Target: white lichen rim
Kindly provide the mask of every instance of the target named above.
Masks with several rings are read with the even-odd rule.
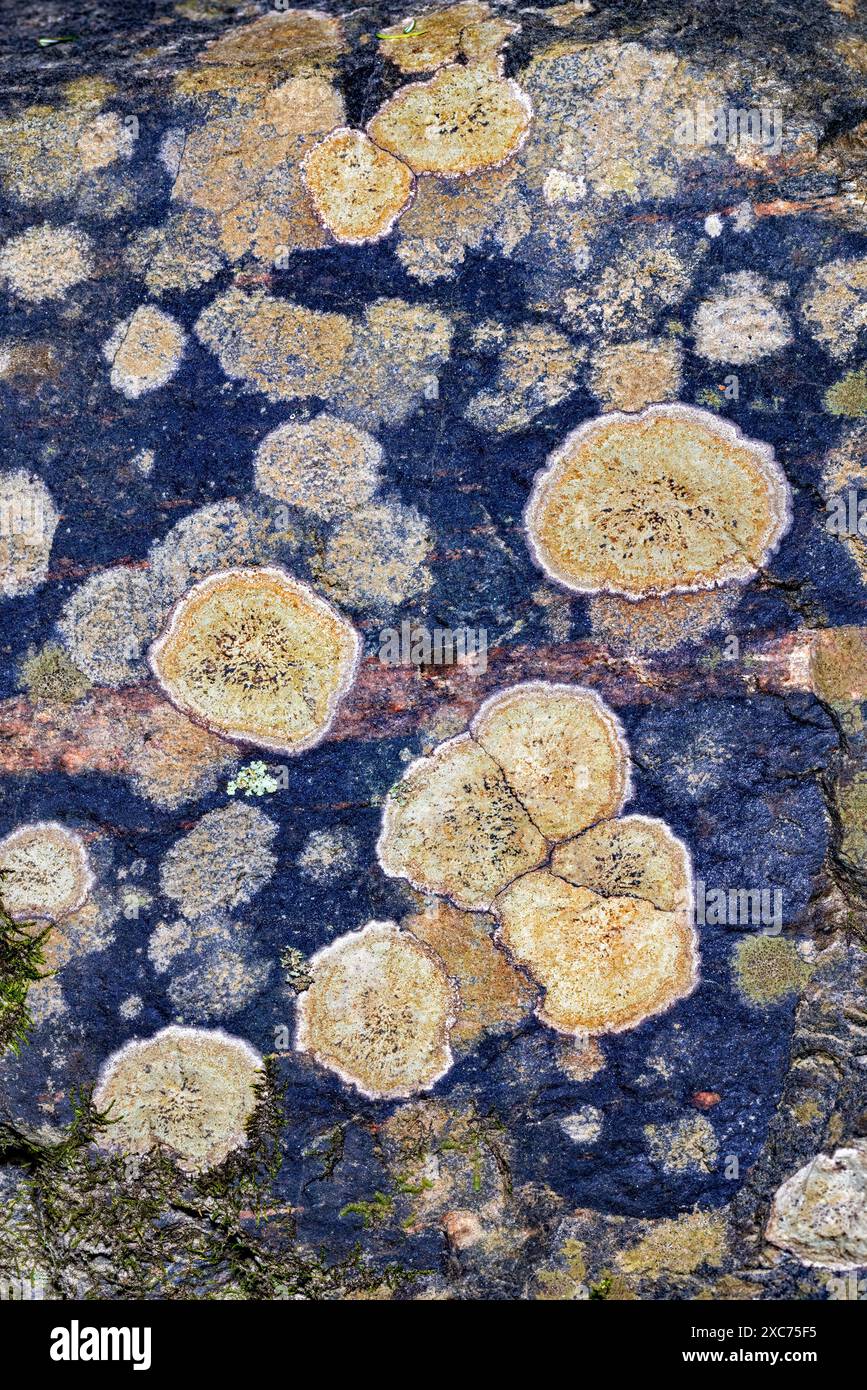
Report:
[[[496,907],[497,898],[511,888],[515,882],[531,873],[539,872],[538,867],[520,875],[497,894],[490,909],[498,923],[493,933],[493,941],[515,969],[519,970],[532,984],[540,997],[532,1009],[540,1022],[558,1034],[578,1040],[628,1032],[654,1017],[661,1015],[694,993],[701,980],[700,966],[699,937],[695,922],[694,880],[691,855],[688,846],[676,836],[665,823],[649,816],[642,819],[664,825],[672,840],[684,850],[686,866],[686,886],[683,905],[678,905],[670,915],[685,914],[689,930],[690,976],[684,989],[638,1019],[608,1026],[597,1030],[582,1029],[570,1030],[561,1028],[546,1015],[545,1008],[546,989],[537,979],[526,960],[515,954],[503,939],[503,930]],[[617,894],[617,898],[630,897],[660,911],[652,901],[639,895]],[[542,869],[574,887],[578,885],[558,874],[548,865]],[[587,888],[601,900],[610,900],[610,896]]]
[[[513,149],[499,160],[483,162],[458,171],[446,172],[413,169],[406,156],[394,155],[408,166],[417,178],[436,178],[448,182],[459,181],[477,174],[504,167],[520,152],[527,140],[535,113],[530,96],[515,80],[504,76],[504,58],[501,53],[498,57],[496,80],[506,83],[516,101],[523,107],[527,117],[526,124]],[[466,65],[458,63],[448,63],[441,66],[427,79],[404,84],[397,89],[390,98],[381,105],[368,122],[365,131],[374,144],[378,144],[370,129],[374,121],[402,94],[413,88],[426,88],[436,81],[451,67],[461,68]],[[387,149],[387,153],[395,153]]]
[[[791,488],[771,445],[745,435],[738,426],[698,407],[673,402],[650,405],[637,412],[612,411],[586,420],[570,432],[535,476],[523,516],[523,527],[529,551],[534,562],[551,580],[574,593],[589,594],[609,593],[636,602],[675,593],[701,592],[733,583],[747,583],[776,551],[791,525],[793,517]],[[769,506],[769,521],[766,535],[761,544],[760,562],[725,567],[716,575],[697,578],[691,582],[664,587],[651,585],[639,591],[623,588],[610,583],[599,586],[581,585],[558,569],[542,552],[536,540],[538,516],[547,501],[549,492],[559,480],[561,466],[575,449],[613,424],[635,425],[659,417],[680,419],[703,427],[732,446],[747,450],[754,458],[757,471],[765,484]]]
[[[340,705],[355,683],[363,654],[363,641],[360,634],[341,611],[305,582],[298,579],[282,566],[235,567],[214,572],[190,587],[173,605],[163,630],[148,649],[148,664],[166,700],[194,723],[222,739],[248,747],[255,747],[292,755],[301,754],[323,741],[331,730],[337,717]],[[281,580],[300,592],[313,607],[340,623],[352,637],[353,653],[349,661],[344,661],[339,681],[326,702],[326,718],[316,731],[300,742],[290,746],[278,740],[251,737],[248,731],[218,728],[186,702],[177,699],[170,691],[159,670],[159,661],[164,648],[177,631],[184,608],[189,599],[217,586],[228,578],[241,578],[246,582],[255,583],[255,577],[263,574]]]
[[[69,846],[77,862],[78,869],[79,889],[74,900],[60,912],[55,914],[30,908],[18,913],[9,911],[14,920],[23,922],[32,919],[38,921],[51,921],[60,920],[81,908],[87,900],[95,885],[96,881],[83,840],[78,833],[55,821],[40,821],[19,825],[0,841],[0,855],[18,839],[32,837],[34,832],[47,833],[53,836],[59,834]]]
[[[596,692],[587,687],[536,680],[515,684],[495,692],[482,703],[465,731],[441,742],[428,753],[422,754],[408,763],[395,786],[399,786],[418,768],[448,755],[446,750],[459,741],[469,739],[479,747],[499,770],[510,794],[524,812],[547,847],[546,853],[533,865],[517,874],[485,904],[469,903],[454,895],[435,891],[431,886],[389,866],[387,852],[387,843],[394,829],[393,818],[397,807],[389,791],[383,804],[380,831],[375,848],[377,862],[384,873],[389,877],[402,879],[418,892],[442,899],[461,912],[490,912],[495,898],[524,874],[546,867],[554,846],[576,837],[569,835],[562,841],[554,841],[544,834],[530,815],[500,764],[473,733],[473,724],[489,708],[507,700],[516,691],[523,689],[545,689],[589,696],[600,712],[610,723],[612,733],[622,754],[623,793],[616,814],[620,814],[625,804],[632,796],[631,759],[626,733],[619,719]],[[600,821],[614,818],[610,816],[604,816],[584,829],[589,830]]]
[[[159,1030],[148,1038],[132,1038],[106,1058],[99,1072],[93,1094],[94,1102],[98,1107],[103,1088],[108,1084],[117,1068],[130,1057],[153,1048],[154,1044],[171,1043],[174,1039],[183,1038],[206,1043],[218,1042],[244,1056],[255,1070],[264,1073],[264,1059],[249,1042],[221,1029],[208,1029],[172,1024]],[[247,1132],[243,1129],[221,1137],[229,1152],[247,1146]],[[110,1126],[95,1141],[98,1147],[109,1150],[123,1150],[122,1143],[112,1143],[112,1127]],[[208,1168],[218,1166],[222,1159],[204,1166]]]
[[[407,940],[433,963],[442,973],[449,986],[451,1002],[443,1023],[440,1042],[445,1060],[443,1068],[422,1085],[384,1092],[366,1089],[355,1075],[341,1068],[318,1053],[311,1040],[305,1002],[307,991],[301,993],[296,1000],[296,1027],[294,1050],[311,1057],[321,1066],[339,1077],[344,1084],[351,1086],[367,1099],[400,1100],[432,1090],[452,1068],[454,1059],[450,1044],[450,1034],[459,1016],[462,1003],[457,981],[449,972],[443,959],[432,947],[392,920],[369,920],[362,926],[345,933],[332,942],[319,949],[307,962],[315,977],[316,966],[333,955],[341,955],[341,948],[353,937],[355,945],[368,934],[376,935],[383,929],[393,932],[397,938]]]
[[[377,144],[367,131],[343,125],[335,127],[319,140],[305,155],[301,165],[301,176],[316,221],[338,244],[359,246],[381,241],[390,235],[398,221],[414,202],[417,190],[417,176],[407,163],[398,156]],[[335,232],[321,213],[314,193],[307,180],[307,163],[322,147],[335,137],[349,134],[365,138],[379,151],[404,167],[410,175],[410,188],[403,205],[395,211],[379,233],[365,237],[342,236]]]

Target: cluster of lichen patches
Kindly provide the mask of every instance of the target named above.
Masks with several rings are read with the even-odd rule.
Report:
[[[415,200],[400,220],[395,253],[408,273],[426,285],[444,278],[454,278],[463,264],[468,250],[477,250],[489,244],[508,257],[531,227],[530,209],[519,188],[517,167],[512,160],[506,166],[459,180],[423,179],[418,182]]]
[[[551,870],[576,886],[588,888],[606,897],[631,896],[646,899],[661,910],[672,911],[684,907],[691,899],[691,868],[687,849],[662,821],[642,815],[629,815],[619,819],[601,821],[574,838],[556,846],[551,857]]]
[[[229,1018],[247,1007],[266,985],[272,972],[272,964],[261,959],[254,947],[252,929],[245,924],[231,920],[222,910],[204,913],[190,923],[184,919],[169,923],[160,923],[152,934],[148,947],[148,955],[157,973],[171,972],[167,993],[178,1023],[197,1023]]]
[[[684,1172],[709,1173],[715,1169],[718,1157],[718,1143],[715,1131],[709,1120],[704,1116],[696,1114],[668,1124],[654,1124],[645,1126],[644,1133],[650,1157],[655,1164],[668,1173]]]
[[[175,375],[180,365],[186,342],[186,335],[182,327],[169,315],[151,305],[142,305],[116,326],[103,348],[103,355],[111,367],[110,380],[114,389],[133,399],[162,387]]]
[[[620,240],[618,250],[609,263],[600,269],[592,256],[582,260],[583,270],[572,270],[572,277],[577,283],[566,282],[565,289],[560,276],[554,287],[553,306],[568,327],[579,331],[598,343],[632,340],[636,333],[652,332],[659,313],[680,303],[689,291],[702,250],[701,242],[687,249],[676,232],[664,224],[627,231]],[[544,280],[539,292],[537,307],[543,310],[552,307]]]
[[[725,1216],[717,1212],[685,1212],[676,1218],[645,1223],[646,1232],[636,1244],[616,1254],[616,1263],[623,1273],[654,1281],[669,1276],[689,1276],[702,1269],[720,1269],[725,1262],[728,1246]]]
[[[592,354],[589,384],[594,395],[606,409],[634,413],[651,404],[673,401],[680,397],[682,352],[675,338],[648,338],[617,344],[604,345]]]
[[[0,277],[16,297],[32,303],[61,300],[70,289],[94,275],[95,271],[92,245],[87,235],[72,226],[56,227],[46,223],[31,228],[5,242],[0,251]]]
[[[77,668],[96,684],[116,687],[140,681],[148,673],[143,654],[159,627],[161,612],[147,574],[124,566],[117,566],[97,573],[76,588],[65,604],[58,622],[58,632],[67,652]]]
[[[697,593],[672,593],[659,598],[629,599],[617,594],[595,594],[588,605],[593,634],[616,655],[643,656],[651,653],[672,651],[683,645],[701,642],[714,630],[724,627],[739,600],[739,592],[731,587]]]
[[[248,903],[273,875],[278,860],[271,848],[279,827],[259,810],[244,803],[234,803],[208,813],[166,853],[160,868],[161,892],[177,904],[184,916],[193,919],[220,908],[231,909]]]
[[[368,134],[377,145],[401,159],[414,173],[451,177],[467,175],[502,164],[517,152],[527,135],[532,115],[531,103],[516,82],[489,71],[484,65],[450,64],[440,68],[429,81],[406,84],[380,108],[368,124]]]
[[[360,654],[360,638],[349,622],[318,594],[279,568],[262,567],[221,571],[196,584],[175,607],[165,629],[149,650],[152,669],[166,697],[183,712],[218,735],[279,751],[298,753],[320,742],[331,726],[342,698],[353,683]]]
[[[115,92],[111,84],[98,78],[69,83],[63,89],[64,103],[56,106],[43,105],[33,106],[0,121],[0,176],[7,192],[24,204],[43,204],[58,198],[81,197],[100,187],[99,176],[112,165],[130,157],[135,144],[135,127],[116,112],[103,112],[99,109]]]
[[[64,917],[84,904],[94,884],[94,878],[85,846],[79,835],[56,822],[38,822],[17,827],[0,842],[0,867],[3,901],[7,911],[16,920],[52,920]]]
[[[569,435],[536,478],[525,516],[532,556],[550,578],[577,592],[617,592],[631,598],[710,588],[723,582],[748,580],[776,549],[791,520],[789,487],[770,446],[745,438],[736,427],[704,411],[681,405],[658,405],[631,416],[615,412],[584,423]]]
[[[512,331],[500,357],[497,375],[491,389],[482,391],[472,398],[466,410],[467,419],[484,431],[509,432],[525,428],[540,414],[568,398],[578,386],[577,369],[588,353],[585,347],[572,343],[566,335],[549,325],[527,324]]]
[[[699,356],[711,361],[741,365],[750,364],[782,351],[792,342],[792,328],[787,316],[779,307],[779,302],[789,292],[785,283],[771,284],[752,272],[740,272],[723,277],[713,294],[698,305],[692,324],[695,350]]]
[[[460,1006],[451,1034],[452,1045],[459,1051],[471,1048],[487,1033],[512,1027],[528,1014],[535,1000],[535,992],[527,980],[497,948],[493,938],[495,920],[487,914],[462,912],[441,899],[427,904],[403,921],[403,926],[416,937],[429,945],[442,959],[451,977],[456,981],[460,996]]]
[[[265,565],[281,558],[285,547],[292,545],[297,537],[286,520],[279,517],[272,506],[228,499],[195,510],[172,527],[163,539],[154,543],[148,557],[153,590],[167,609],[194,584],[217,570],[246,566]]]
[[[262,1076],[262,1059],[248,1044],[221,1032],[170,1026],[144,1041],[132,1041],[107,1060],[94,1093],[94,1103],[100,1111],[109,1110],[113,1123],[99,1136],[99,1146],[139,1155],[158,1148],[168,1152],[185,1172],[196,1173],[213,1167],[246,1142],[246,1125],[257,1104],[257,1084]]]
[[[740,992],[749,1002],[759,1007],[772,1005],[798,994],[804,987],[812,974],[810,964],[802,957],[794,943],[779,936],[747,935],[738,941],[734,950],[733,967],[735,981]]]
[[[127,722],[128,753],[127,765],[131,770],[131,786],[137,794],[162,809],[171,810],[216,790],[224,777],[236,769],[239,761],[238,749],[190,720],[171,705],[165,704],[147,712],[147,718],[138,718],[133,711]]]
[[[433,575],[426,563],[434,546],[434,539],[429,522],[413,507],[388,497],[357,508],[333,527],[322,555],[314,558],[311,563],[315,579],[333,600],[355,611],[367,611],[379,614],[388,613],[410,599],[425,594],[433,585]]]
[[[331,132],[308,153],[303,166],[303,178],[317,216],[329,233],[339,242],[355,245],[382,239],[388,234],[411,200],[415,185],[414,175],[407,165],[375,144],[364,132],[343,127]]]
[[[262,493],[329,521],[352,512],[370,499],[376,490],[383,456],[381,447],[370,434],[323,411],[311,421],[291,421],[277,427],[260,443],[254,458],[255,487]]]
[[[142,278],[148,290],[157,296],[173,290],[190,291],[212,280],[226,262],[218,237],[218,223],[215,215],[205,210],[193,208],[172,214],[162,226],[144,229],[132,238],[125,254],[125,259],[133,274]]]
[[[765,1236],[768,1241],[786,1251],[806,1265],[837,1269],[856,1269],[867,1265],[867,1143],[862,1138],[836,1150],[831,1155],[820,1153],[783,1183],[775,1194]]]
[[[495,12],[482,0],[461,0],[442,9],[428,10],[390,25],[378,33],[380,53],[405,74],[420,74],[433,72],[444,65],[462,62],[486,66],[493,75],[499,72],[499,54],[508,39],[521,27]]]
[[[453,1065],[448,1036],[458,1009],[458,995],[438,954],[391,922],[369,922],[362,930],[344,935],[309,960],[314,982],[299,998],[296,1049],[308,1053],[368,1097],[403,1098],[433,1086]]]
[[[359,843],[357,837],[346,827],[338,826],[329,829],[314,831],[308,836],[296,860],[296,864],[304,877],[318,884],[325,885],[337,882],[351,873],[359,864]]]
[[[14,597],[31,592],[47,579],[49,557],[59,517],[49,490],[39,478],[23,469],[0,472],[0,597]]]
[[[801,304],[801,313],[811,334],[829,354],[838,359],[846,358],[856,346],[861,330],[867,326],[867,256],[858,258],[834,260],[818,268],[805,289]]]

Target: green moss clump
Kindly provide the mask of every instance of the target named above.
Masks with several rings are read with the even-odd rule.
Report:
[[[91,689],[91,683],[85,674],[79,670],[59,644],[48,641],[40,650],[28,652],[20,668],[20,684],[32,700],[61,704],[70,704],[83,697]]]
[[[791,942],[780,937],[757,935],[744,937],[736,945],[734,967],[738,986],[743,996],[753,1003],[760,1006],[772,1004],[800,991],[810,977],[811,969]]]
[[[51,930],[50,926],[39,930],[34,924],[14,922],[0,899],[0,1056],[11,1050],[16,1055],[27,1038],[33,1021],[27,1005],[27,998],[31,984],[46,977],[44,947]],[[0,884],[4,874],[0,870]]]
[[[392,1215],[394,1204],[393,1198],[377,1190],[370,1200],[357,1200],[349,1203],[341,1209],[340,1216],[357,1215],[361,1216],[364,1228],[368,1229],[385,1221]]]
[[[867,367],[863,367],[848,373],[830,387],[825,395],[824,402],[826,410],[834,415],[855,418],[867,416]]]

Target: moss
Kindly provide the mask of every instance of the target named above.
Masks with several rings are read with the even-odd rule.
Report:
[[[52,973],[44,970],[45,960],[44,947],[51,930],[50,926],[38,931],[31,923],[18,923],[11,917],[0,899],[0,1056],[9,1051],[18,1054],[30,1031],[32,1019],[27,1000],[30,986]],[[5,875],[0,870],[0,885]]]
[[[393,1214],[394,1204],[394,1199],[377,1190],[371,1199],[365,1200],[358,1199],[345,1205],[340,1212],[340,1216],[360,1215],[365,1230],[383,1223]]]
[[[792,943],[779,937],[758,935],[744,937],[736,945],[734,967],[737,984],[743,996],[752,1003],[761,1006],[772,1004],[800,991],[810,977],[811,970]]]
[[[49,641],[39,650],[31,649],[23,661],[20,670],[20,684],[31,700],[62,704],[70,704],[83,697],[91,687],[89,679],[74,663],[59,644]]]
[[[831,386],[826,393],[824,400],[825,410],[834,415],[855,418],[867,415],[867,367],[862,367],[846,374]]]

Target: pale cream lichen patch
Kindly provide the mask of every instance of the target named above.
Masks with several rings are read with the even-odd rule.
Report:
[[[530,125],[532,110],[529,99],[515,81],[491,74],[484,66],[453,64],[442,67],[428,82],[411,83],[402,87],[381,107],[368,124],[367,131],[376,144],[403,160],[415,173],[453,177],[470,174],[505,163],[521,147]]]
[[[426,73],[459,61],[486,65],[492,73],[499,72],[499,54],[509,37],[521,27],[500,15],[495,14],[484,0],[461,0],[442,9],[427,10],[386,27],[378,33],[380,53],[406,74]]]
[[[682,351],[675,339],[650,338],[602,346],[595,351],[591,361],[590,388],[605,409],[634,413],[651,404],[673,401],[679,397],[681,384]]]
[[[512,331],[502,353],[493,387],[480,392],[471,399],[465,412],[471,423],[486,431],[509,432],[525,428],[542,412],[559,404],[578,388],[577,370],[587,354],[586,348],[572,343],[566,335],[549,325],[527,324]]]
[[[590,601],[589,614],[594,634],[615,653],[642,656],[649,653],[670,651],[687,643],[698,643],[710,632],[725,625],[739,600],[739,591],[731,587],[695,593],[674,593],[636,600],[617,594],[596,594]]]
[[[346,619],[324,599],[283,570],[272,566],[221,571],[199,582],[177,603],[163,632],[149,650],[150,665],[166,697],[187,716],[223,737],[296,754],[322,741],[336,716],[338,705],[354,681],[360,653],[360,637]]]
[[[8,192],[25,204],[45,203],[57,198],[71,198],[86,185],[88,175],[99,172],[120,160],[129,158],[135,143],[135,128],[116,112],[102,113],[98,110],[116,89],[101,79],[84,79],[66,84],[62,91],[65,101],[59,105],[33,105],[0,121],[0,174]]]
[[[195,1174],[221,1163],[232,1151],[246,1145],[246,1125],[257,1105],[257,1087],[263,1076],[262,1058],[248,1044],[221,1031],[169,1026],[144,1041],[133,1040],[110,1057],[103,1068],[94,1093],[94,1103],[101,1111],[111,1107],[112,1123],[99,1139],[102,1147],[140,1155],[157,1148],[174,1157],[182,1170]]]
[[[65,603],[58,622],[58,631],[64,646],[75,665],[95,684],[117,687],[138,682],[148,673],[144,660],[145,650],[159,629],[160,613],[147,573],[124,566],[116,566],[95,574],[78,586]]]
[[[309,1054],[369,1098],[403,1098],[432,1087],[452,1066],[449,1035],[459,1003],[457,992],[438,954],[392,922],[371,922],[359,931],[348,933],[314,955],[309,962],[314,981],[299,997],[295,1049]]]
[[[718,1143],[713,1126],[705,1116],[696,1114],[669,1124],[645,1126],[644,1131],[651,1160],[666,1172],[712,1172],[716,1167],[718,1156]]]
[[[225,263],[225,258],[218,241],[218,224],[214,215],[198,208],[190,208],[171,215],[162,226],[147,228],[132,239],[124,257],[135,275],[142,276],[149,291],[156,296],[175,289],[186,291],[197,288],[213,279]]]
[[[362,131],[341,127],[331,132],[310,151],[304,160],[302,175],[316,214],[329,233],[339,242],[358,245],[386,237],[412,199],[415,183],[414,175],[405,163],[380,148]]]
[[[351,346],[339,371],[329,403],[337,414],[344,415],[369,429],[402,423],[417,409],[423,399],[436,399],[438,392],[438,371],[449,357],[454,331],[454,322],[438,308],[424,304],[412,304],[396,298],[376,300],[366,307],[362,318],[353,324]]]
[[[867,1141],[860,1139],[837,1149],[831,1155],[820,1153],[784,1182],[775,1195],[765,1235],[768,1241],[791,1254],[803,1264],[835,1269],[853,1269],[863,1267],[867,1261]]]
[[[327,520],[351,514],[355,508],[369,501],[378,486],[383,453],[375,439],[364,431],[325,412],[308,421],[290,421],[274,429],[259,445],[254,460],[255,486],[260,492]]]
[[[278,861],[271,848],[279,827],[259,810],[244,803],[234,803],[208,813],[167,852],[160,866],[161,893],[177,903],[185,917],[193,919],[220,908],[231,909],[246,904],[272,877]]]
[[[239,757],[238,749],[190,720],[168,703],[149,712],[146,721],[131,717],[128,723],[129,752],[127,761],[132,770],[131,782],[134,792],[162,809],[173,809],[215,790],[224,776],[236,769]]]
[[[117,325],[103,348],[103,355],[111,367],[110,379],[113,388],[133,400],[166,384],[176,373],[180,365],[186,342],[186,333],[174,318],[152,305],[142,305]]]
[[[694,934],[684,912],[662,911],[645,899],[629,897],[603,897],[589,889],[577,887],[545,869],[519,877],[494,900],[492,909],[500,921],[499,940],[544,990],[544,999],[536,1011],[545,1024],[563,1033],[609,1033],[631,1028],[690,994],[698,979]]]
[[[359,853],[359,843],[351,831],[344,827],[339,826],[331,829],[312,831],[297,858],[296,863],[305,878],[322,885],[334,883],[349,874],[357,865]]]
[[[648,407],[637,416],[614,412],[583,423],[569,435],[536,478],[524,517],[532,555],[548,576],[573,591],[619,593],[631,598],[710,588],[723,583],[748,580],[775,550],[792,521],[788,483],[769,446],[744,437],[735,426],[697,408],[674,404]]]
[[[433,753],[412,763],[385,802],[377,851],[381,866],[390,876],[407,878],[415,887],[447,896],[458,906],[467,909],[487,909],[497,892],[518,875],[543,862],[548,852],[545,840],[511,790],[499,765],[470,735],[465,734],[441,744]]]
[[[559,282],[555,307],[566,325],[588,336],[597,344],[624,339],[633,340],[636,334],[651,332],[659,313],[682,302],[691,287],[696,267],[703,253],[701,243],[687,251],[675,230],[663,224],[626,230],[619,242],[619,248],[610,263],[599,269],[593,257],[589,256],[576,284]],[[545,297],[536,307],[546,310],[549,304]]]
[[[499,692],[481,706],[470,727],[471,735],[502,770],[508,785],[546,839],[557,841],[579,833],[595,822],[618,814],[629,793],[629,756],[624,736],[616,717],[592,691],[574,686],[537,681],[520,684]]]
[[[63,299],[69,289],[95,275],[91,240],[74,226],[56,227],[46,223],[29,229],[5,242],[0,252],[0,278],[6,281],[11,291],[21,299],[34,303]]]
[[[509,257],[531,227],[530,210],[517,182],[519,172],[513,161],[503,167],[485,171],[463,180],[422,179],[418,182],[415,199],[399,221],[396,253],[407,272],[424,284],[455,277],[469,250],[482,248],[488,242]]]
[[[49,490],[39,478],[23,469],[0,472],[0,597],[16,597],[33,591],[46,581],[51,550],[59,516]]]
[[[396,500],[385,499],[354,508],[333,530],[321,557],[314,559],[312,567],[317,581],[332,599],[353,609],[387,613],[411,598],[427,593],[433,583],[433,576],[426,563],[434,544],[430,524],[415,509]]]
[[[164,606],[168,607],[185,593],[192,584],[217,570],[268,563],[276,559],[283,544],[291,544],[295,537],[291,526],[277,524],[273,508],[256,506],[228,499],[195,510],[173,526],[162,540],[155,542],[149,553],[150,574],[154,591]]]
[[[103,169],[121,158],[130,158],[135,144],[134,128],[115,112],[99,114],[82,129],[76,142],[76,148],[81,168],[85,173]]]
[[[38,822],[17,827],[0,842],[0,866],[3,902],[10,915],[23,922],[29,919],[52,920],[64,917],[83,906],[95,882],[85,846],[79,835],[56,822]]]
[[[742,365],[753,363],[785,349],[792,342],[792,329],[787,317],[779,307],[778,301],[787,290],[786,285],[772,286],[753,272],[740,272],[723,277],[714,293],[700,303],[693,318],[692,328],[697,355],[711,361]]]
[[[806,287],[801,306],[802,315],[812,336],[835,358],[844,359],[855,347],[862,329],[867,327],[867,256],[851,259],[841,258],[820,266]]]
[[[272,11],[248,24],[233,28],[208,44],[198,56],[199,63],[230,66],[257,67],[268,64],[281,67],[331,62],[343,51],[345,44],[340,19],[331,17],[315,9],[285,9]]]
[[[577,837],[555,847],[551,860],[551,870],[576,886],[588,888],[606,897],[631,896],[646,899],[662,910],[671,911],[685,907],[691,900],[691,865],[687,848],[662,821],[642,815],[635,814],[614,820],[606,820],[592,826]]]

